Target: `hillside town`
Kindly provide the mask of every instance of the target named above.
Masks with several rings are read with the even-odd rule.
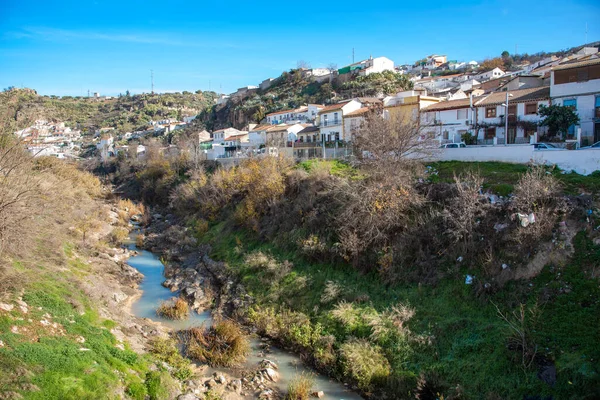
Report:
[[[484,68],[475,61],[463,62],[449,61],[446,55],[433,54],[411,65],[398,66],[388,57],[373,57],[338,68],[298,68],[301,78],[323,84],[334,81],[340,84],[373,74],[392,73],[409,77],[412,89],[391,93],[382,92],[370,97],[334,98],[328,103],[303,105],[292,109],[283,109],[265,114],[261,121],[249,122],[243,127],[228,127],[212,130],[202,129],[193,136],[199,142],[193,145],[194,158],[223,161],[256,156],[285,154],[299,159],[344,157],[350,155],[354,136],[370,115],[417,124],[425,139],[432,139],[445,151],[443,157],[454,159],[461,154],[446,148],[491,148],[491,160],[503,151],[501,146],[523,146],[523,157],[532,159],[533,150],[560,150],[584,148],[600,141],[600,54],[597,47],[584,47],[566,57],[549,56],[532,63],[512,64],[509,72],[497,66]],[[167,135],[190,126],[196,115],[150,121],[146,129],[116,134],[111,126],[95,129],[92,141],[102,159],[122,154],[141,158],[147,149],[140,141],[146,138]],[[39,119],[33,126],[18,132],[33,154],[75,158],[82,149],[81,131]],[[579,123],[570,127],[566,135],[552,136],[546,127],[541,125],[540,107],[551,105],[569,106],[578,114]],[[234,102],[269,90],[277,79],[269,78],[254,86],[246,86],[228,95],[219,95],[215,102],[216,106],[226,107]],[[185,151],[190,151],[189,142],[180,146]]]

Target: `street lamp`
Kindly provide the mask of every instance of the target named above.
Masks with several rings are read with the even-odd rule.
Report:
[[[506,102],[501,105],[505,107],[505,144],[508,144],[508,116],[509,110],[508,112],[509,102],[509,97],[513,97],[513,94],[509,94],[508,90],[507,89],[506,96]]]

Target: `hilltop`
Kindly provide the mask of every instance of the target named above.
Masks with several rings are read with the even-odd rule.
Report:
[[[194,93],[189,92],[157,94],[146,94],[130,95],[128,92],[123,96],[98,98],[91,97],[51,96],[38,95],[35,90],[27,89],[10,88],[5,90],[8,99],[6,103],[0,105],[0,115],[4,116],[18,127],[38,119],[64,122],[67,126],[76,127],[85,131],[90,131],[104,127],[112,127],[121,133],[146,129],[150,121],[176,117],[179,121],[185,116],[195,116],[214,103],[216,93],[198,91]],[[15,103],[17,112],[11,113],[10,111]]]

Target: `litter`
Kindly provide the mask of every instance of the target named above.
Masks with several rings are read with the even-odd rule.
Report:
[[[473,283],[473,276],[469,275],[467,275],[465,280],[465,284],[470,285]]]
[[[458,262],[462,262],[463,261],[463,257],[461,256],[459,256],[456,261]]]
[[[535,215],[532,213],[528,214],[530,215],[518,213],[519,220],[522,227],[526,227],[530,225],[531,224],[535,223],[536,219],[535,220]]]
[[[508,265],[503,263],[502,265],[502,269],[504,270],[508,268],[509,266]]]

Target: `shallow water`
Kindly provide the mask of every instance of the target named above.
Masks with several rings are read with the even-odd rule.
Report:
[[[137,251],[139,254],[128,259],[127,263],[143,274],[144,278],[139,287],[142,291],[142,295],[132,306],[133,313],[137,316],[160,322],[175,330],[180,330],[195,326],[212,323],[209,310],[199,314],[192,311],[188,320],[175,321],[160,317],[156,313],[156,309],[162,301],[178,296],[178,292],[172,292],[163,286],[164,276],[164,266],[158,257],[149,251],[138,249],[135,245],[136,231],[132,231],[128,244],[128,249]],[[329,400],[358,400],[363,399],[359,395],[348,390],[344,385],[316,372],[302,364],[299,358],[292,353],[270,346],[270,351],[266,356],[261,356],[260,339],[251,339],[252,351],[244,365],[249,368],[256,368],[261,360],[265,358],[275,362],[279,368],[280,380],[274,385],[284,394],[289,383],[295,375],[304,372],[312,374],[314,379],[313,391],[322,391],[326,394],[322,399]],[[220,371],[228,373],[229,369],[213,369],[209,371]]]

